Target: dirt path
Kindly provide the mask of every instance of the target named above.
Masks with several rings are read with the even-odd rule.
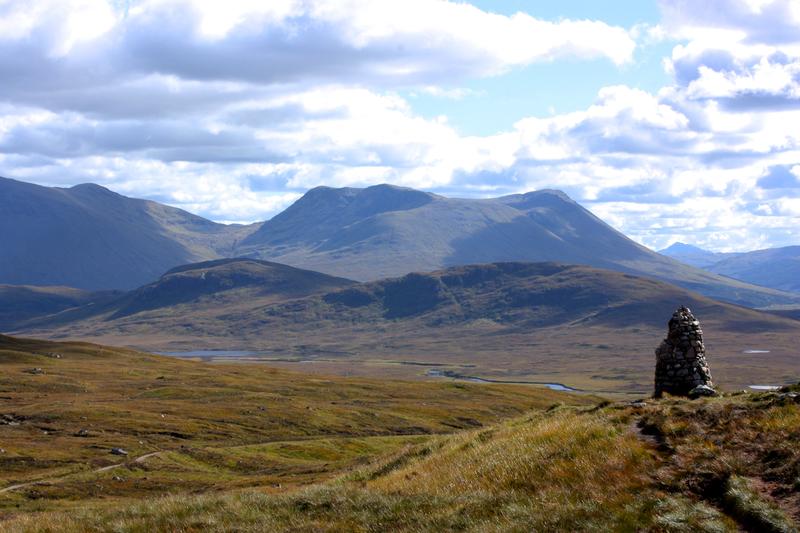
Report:
[[[76,474],[77,473],[72,473],[57,477],[13,485],[6,487],[0,489],[0,494],[31,486],[46,484],[58,483],[66,478]],[[129,462],[123,462],[110,465],[93,470],[91,473],[100,473],[104,472],[125,466]],[[142,455],[133,459],[131,462],[140,464],[149,458],[160,454],[161,452],[157,451]]]

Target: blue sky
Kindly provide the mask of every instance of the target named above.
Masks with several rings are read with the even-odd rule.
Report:
[[[375,0],[0,0],[0,175],[56,187],[94,181],[126,195],[154,199],[221,221],[254,221],[272,217],[313,185],[362,186],[386,182],[457,196],[485,197],[545,188],[560,188],[631,238],[656,249],[680,240],[722,252],[800,244],[800,2],[793,0],[513,1]]]
[[[656,91],[670,82],[670,78],[664,70],[661,60],[670,54],[674,42],[665,41],[642,46],[637,49],[630,64],[616,67],[607,59],[584,60],[569,58],[533,64],[501,75],[466,81],[459,85],[474,92],[473,96],[456,99],[448,99],[418,93],[409,99],[414,109],[430,119],[444,113],[459,131],[466,135],[488,135],[507,130],[519,119],[526,116],[546,117],[552,114],[581,110],[591,105],[601,87],[622,84],[650,91]],[[638,0],[620,0],[612,2],[603,2],[583,0],[547,1],[500,0],[469,2],[486,11],[511,16],[518,12],[528,13],[545,20],[581,19],[600,20],[610,24],[628,28],[643,24],[655,26],[660,22],[660,13],[656,1]]]

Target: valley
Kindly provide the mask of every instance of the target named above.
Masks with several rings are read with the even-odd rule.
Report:
[[[16,332],[28,336],[89,341],[159,352],[189,352],[201,350],[243,350],[259,354],[245,359],[306,373],[396,379],[435,379],[426,373],[431,368],[489,380],[558,383],[577,389],[606,394],[641,395],[651,391],[653,351],[665,334],[666,321],[677,305],[689,305],[702,320],[714,376],[731,391],[755,384],[784,384],[799,379],[795,342],[800,333],[799,321],[720,302],[666,283],[601,269],[551,263],[502,263],[466,266],[361,284],[268,262],[240,259],[190,265],[167,273],[162,279],[102,305],[81,307],[25,323]],[[231,362],[228,357],[210,359]]]

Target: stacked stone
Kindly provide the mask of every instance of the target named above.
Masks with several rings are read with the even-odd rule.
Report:
[[[705,347],[703,343],[703,333],[699,323],[688,308],[681,306],[672,316],[669,322],[667,336],[656,350],[655,397],[660,397],[664,393],[675,395],[698,395],[714,393],[711,375],[705,356]]]

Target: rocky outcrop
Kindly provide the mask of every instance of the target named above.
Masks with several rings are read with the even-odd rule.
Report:
[[[685,396],[707,396],[710,390],[714,394],[712,379],[705,355],[702,330],[698,321],[687,307],[680,307],[673,315],[668,324],[668,334],[656,350],[655,397],[661,397],[663,393]],[[703,391],[696,395],[694,391]]]

